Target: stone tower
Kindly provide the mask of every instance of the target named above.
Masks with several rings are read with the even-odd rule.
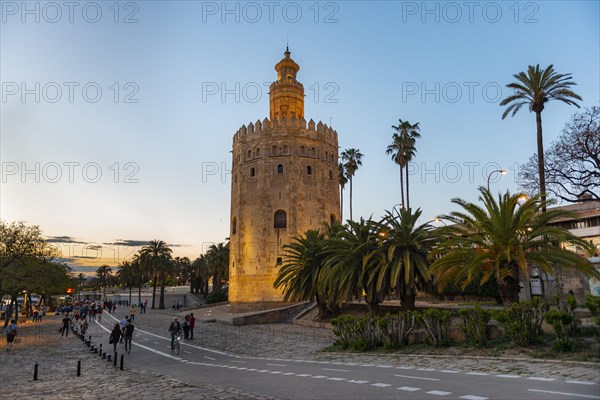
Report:
[[[284,57],[275,67],[278,79],[270,85],[270,117],[243,126],[233,135],[231,209],[230,232],[229,299],[232,312],[264,309],[282,306],[283,293],[273,287],[283,258],[282,246],[290,241],[297,234],[301,234],[310,229],[320,228],[325,221],[330,222],[340,219],[338,172],[338,145],[337,132],[321,122],[316,123],[311,119],[307,122],[304,115],[304,87],[296,78],[300,67],[290,58],[290,52],[286,49]]]

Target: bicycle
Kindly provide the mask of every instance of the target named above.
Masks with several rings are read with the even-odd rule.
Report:
[[[125,352],[129,354],[130,354],[132,346],[132,337],[130,336],[126,336],[124,340],[125,348]]]
[[[178,355],[180,350],[180,346],[181,334],[179,333],[175,335],[173,346],[172,345],[171,351]]]

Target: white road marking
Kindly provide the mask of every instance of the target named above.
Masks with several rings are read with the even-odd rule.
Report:
[[[453,373],[458,373],[461,371],[453,370],[441,370],[439,372],[446,373],[455,374]]]
[[[373,383],[375,384],[371,384],[371,386],[382,387],[387,387],[391,386],[391,384],[381,383]]]
[[[361,367],[372,367],[376,365],[370,364],[360,364]]]
[[[368,381],[364,380],[348,380],[347,382],[351,383],[355,383],[360,384],[368,383]]]
[[[327,378],[327,380],[338,381],[342,381],[347,380],[347,378],[339,377],[331,377]]]
[[[422,380],[435,381],[440,381],[440,379],[434,378],[419,377],[415,376],[399,375],[395,375],[393,376],[404,378],[409,378]]]
[[[519,375],[503,374],[498,374],[500,375],[496,375],[496,377],[505,378],[509,378],[513,379],[520,378],[520,376]]]
[[[295,375],[295,373],[291,372],[287,372],[282,374],[282,375],[286,376]]]
[[[377,365],[378,368],[392,368],[392,366],[390,365]]]
[[[596,383],[587,381],[568,380],[570,381],[566,381],[566,383],[576,384],[585,385],[593,385]]]
[[[345,372],[349,372],[349,370],[339,369],[323,368],[321,369],[323,370],[332,371]]]
[[[327,378],[327,376],[319,375],[314,375],[316,376],[312,376],[312,378],[319,379]]]
[[[435,369],[431,368],[418,368],[415,370],[420,371],[435,371]]]
[[[144,340],[149,341],[149,339],[147,338],[143,338]]]
[[[562,392],[558,392],[545,390],[532,389],[528,389],[528,391],[536,392],[553,394],[565,396],[569,396],[586,398],[595,399],[600,399],[600,396],[587,395],[571,393]]]
[[[252,369],[247,369],[247,370],[252,372],[257,371],[257,369],[251,368]]]
[[[480,372],[468,372],[465,374],[469,375],[484,376],[490,375],[488,373]]]
[[[152,342],[155,344],[159,345],[159,342]],[[169,347],[170,347],[170,346],[169,345]]]
[[[433,391],[429,391],[425,393],[435,395],[441,396],[445,396],[453,393],[451,392],[442,391],[436,390],[431,390]]]
[[[310,374],[297,374],[298,377],[309,377],[312,375]]]
[[[414,369],[414,367],[406,366],[399,366],[395,368],[399,369],[410,370]]]
[[[209,359],[214,361],[215,360],[217,359],[208,356],[204,356],[204,358]]]
[[[461,399],[470,400],[488,400],[488,398],[486,397],[470,395],[460,396]]]
[[[543,381],[553,381],[556,379],[552,378],[535,377],[529,377],[526,379],[530,380]]]
[[[280,364],[271,364],[267,363],[266,365],[271,366],[286,367],[286,365]]]
[[[282,374],[282,371],[272,371],[269,373],[274,374]]]
[[[270,370],[266,370],[262,369],[264,370],[258,370],[257,372],[261,373],[270,372]]]
[[[247,363],[245,361],[241,361],[233,360],[230,362],[237,363]]]
[[[396,389],[406,391],[412,392],[417,391],[422,389],[420,388],[406,386],[402,386],[404,387],[400,387]]]

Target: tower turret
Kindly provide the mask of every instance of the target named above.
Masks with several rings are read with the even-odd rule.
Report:
[[[290,56],[290,51],[286,48],[283,59],[276,64],[275,69],[277,72],[277,80],[270,85],[270,118],[272,122],[275,119],[281,120],[283,117],[289,122],[293,116],[298,120],[304,118],[304,89],[302,84],[295,79],[300,67]]]

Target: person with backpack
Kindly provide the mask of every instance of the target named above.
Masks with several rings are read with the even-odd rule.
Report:
[[[16,320],[13,319],[6,329],[7,345],[7,352],[8,350],[9,352],[13,345],[14,340],[18,333],[18,327],[16,323]]]
[[[125,343],[125,352],[130,353],[131,351],[133,334],[134,330],[134,326],[130,319],[126,326],[124,331]]]
[[[116,353],[117,351],[117,345],[121,339],[122,333],[120,325],[118,321],[114,326],[109,338],[109,344],[113,344],[113,352]]]

